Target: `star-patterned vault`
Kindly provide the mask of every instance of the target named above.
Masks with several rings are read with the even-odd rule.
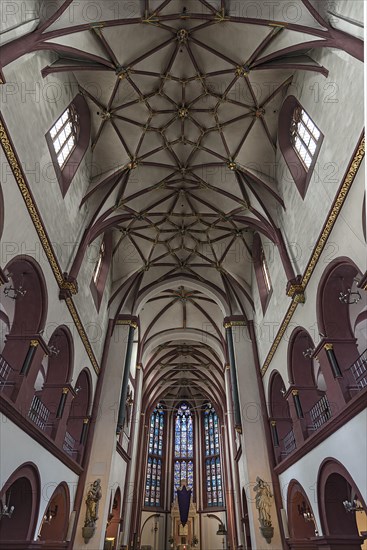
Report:
[[[330,31],[308,0],[296,0],[300,15],[297,21],[277,3],[267,16],[264,2],[258,1],[261,15],[253,16],[245,10],[247,3],[229,0],[169,0],[117,1],[114,12],[103,2],[95,21],[85,21],[85,6],[65,0],[52,18],[43,25],[37,49],[53,50],[56,59],[41,71],[44,77],[57,73],[72,72],[91,112],[91,183],[80,204],[87,216],[85,233],[69,273],[71,277],[77,276],[88,245],[101,242],[104,235],[112,235],[112,291],[108,304],[112,315],[140,313],[142,325],[147,313],[140,308],[146,299],[157,315],[149,331],[149,354],[145,356],[146,362],[156,355],[160,332],[166,332],[165,343],[176,346],[184,338],[195,350],[203,332],[203,324],[219,315],[240,315],[246,319],[253,315],[252,280],[252,240],[256,232],[280,249],[284,258],[285,252],[277,221],[284,204],[276,180],[277,140],[279,111],[296,71],[312,71],[325,75],[329,72],[312,58],[312,50],[330,44]],[[171,327],[168,318],[164,329],[161,322],[162,310],[156,310],[148,300],[167,300],[159,293],[176,293],[175,304],[183,290],[196,293],[186,299],[195,312],[189,325]],[[216,327],[208,345],[215,350],[216,358],[202,360],[204,365],[213,361],[223,365],[226,359],[223,327]],[[203,391],[198,380],[189,391]],[[210,299],[221,310],[214,313]],[[166,387],[162,377],[159,387]],[[155,369],[161,376],[161,367]]]

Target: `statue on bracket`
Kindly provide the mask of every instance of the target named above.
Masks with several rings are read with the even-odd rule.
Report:
[[[86,503],[86,514],[83,528],[82,533],[86,545],[94,535],[96,527],[96,522],[98,519],[98,514],[99,502],[102,496],[101,484],[101,480],[97,478],[90,486],[87,494]]]
[[[256,492],[255,503],[259,516],[260,530],[263,536],[270,545],[270,543],[274,533],[274,529],[272,525],[270,511],[272,495],[269,484],[267,483],[257,476],[256,481],[256,486],[252,489]]]

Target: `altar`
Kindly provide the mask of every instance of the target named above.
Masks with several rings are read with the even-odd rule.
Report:
[[[173,546],[170,547],[176,550],[199,550],[199,545],[193,544],[192,541],[199,536],[199,517],[196,508],[196,504],[192,502],[190,504],[188,520],[187,524],[184,527],[181,523],[177,497],[176,497],[171,510]]]

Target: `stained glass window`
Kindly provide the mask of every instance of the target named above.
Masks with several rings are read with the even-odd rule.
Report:
[[[187,403],[182,403],[178,408],[175,419],[174,450],[174,496],[176,495],[176,491],[180,486],[182,480],[186,480],[187,487],[193,490],[194,480],[194,463],[193,459],[194,455],[193,434],[193,419],[190,407]]]
[[[148,456],[147,473],[146,477],[145,496],[144,502],[145,506],[161,506],[161,490],[162,468],[163,441],[164,431],[164,407],[158,403],[151,416],[150,421]]]
[[[219,420],[214,408],[209,403],[204,407],[203,415],[205,450],[205,467],[206,485],[207,505],[211,507],[220,507],[224,505],[221,468],[220,457],[219,430]]]

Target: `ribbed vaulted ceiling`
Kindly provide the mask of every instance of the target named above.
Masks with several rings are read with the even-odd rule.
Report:
[[[252,269],[251,249],[254,230],[273,240],[277,228],[276,211],[284,206],[275,178],[278,112],[296,70],[306,70],[326,74],[326,70],[310,57],[309,50],[324,45],[326,29],[309,9],[309,3],[298,0],[285,10],[284,3],[253,2],[214,0],[146,0],[131,2],[100,3],[97,9],[87,2],[71,2],[46,30],[44,46],[57,53],[57,60],[42,71],[44,76],[58,72],[73,72],[91,111],[93,179],[81,203],[89,205],[88,236],[90,242],[108,230],[113,232],[113,291],[110,304],[117,311],[140,314],[143,343],[142,355],[147,369],[146,389],[155,401],[163,394],[195,398],[206,394],[219,398],[223,390],[223,366],[225,358],[222,322],[224,314],[252,315],[251,277]]]

